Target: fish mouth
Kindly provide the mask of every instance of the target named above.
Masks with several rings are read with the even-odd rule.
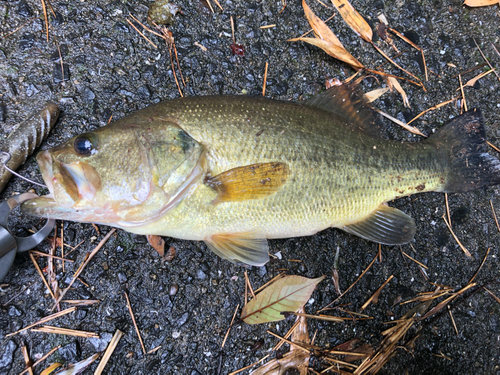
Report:
[[[100,185],[100,178],[94,168],[87,164],[78,162],[69,164],[66,164],[54,159],[49,151],[42,151],[37,156],[37,161],[39,165],[43,179],[50,193],[47,195],[24,202],[21,207],[22,211],[27,214],[42,217],[47,217],[65,220],[75,220],[76,215],[82,219],[85,214],[86,208],[89,202],[95,195]]]

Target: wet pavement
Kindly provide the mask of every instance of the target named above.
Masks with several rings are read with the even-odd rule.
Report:
[[[53,303],[28,256],[19,256],[0,290],[0,374],[20,373],[25,367],[21,347],[25,342],[34,361],[59,344],[63,347],[46,362],[76,362],[104,349],[117,328],[125,332],[106,368],[106,374],[226,374],[264,357],[277,341],[265,332],[269,327],[282,336],[293,323],[289,321],[257,326],[240,325],[232,329],[224,349],[220,346],[237,305],[244,302],[244,269],[214,256],[203,243],[166,238],[167,248],[175,248],[174,260],[166,261],[148,246],[145,237],[117,231],[89,264],[66,297],[73,299],[99,299],[100,304],[84,307],[48,324],[99,333],[99,340],[26,331],[9,339],[4,336],[48,315]],[[41,149],[49,148],[76,134],[94,129],[150,104],[179,97],[167,45],[160,37],[147,34],[157,48],[146,41],[127,23],[129,12],[146,24],[149,2],[54,1],[49,43],[45,38],[45,26],[40,1],[1,1],[0,78],[0,122],[2,139],[35,108],[49,99],[59,103],[62,111],[59,121]],[[261,94],[265,64],[269,62],[266,96],[278,99],[305,100],[322,91],[327,78],[346,79],[354,72],[317,48],[285,41],[309,31],[299,0],[288,1],[284,10],[282,1],[221,1],[223,12],[212,2],[214,14],[203,0],[177,1],[182,10],[171,27],[184,80],[181,88],[185,96],[216,94]],[[473,258],[465,257],[444,224],[445,202],[443,193],[428,193],[400,199],[390,204],[415,217],[418,232],[410,246],[382,246],[383,263],[377,263],[340,302],[353,312],[358,309],[390,275],[395,275],[376,303],[363,311],[375,319],[342,324],[310,320],[309,329],[319,346],[332,347],[357,336],[376,347],[381,342],[386,320],[397,319],[413,306],[394,304],[400,299],[407,300],[434,288],[430,282],[461,288],[467,284],[479,267],[489,247],[490,253],[475,281],[500,297],[500,239],[489,201],[500,214],[499,188],[484,188],[474,192],[448,196],[453,229]],[[500,66],[500,32],[500,7],[463,8],[460,1],[352,1],[353,6],[375,27],[382,12],[392,27],[404,33],[425,50],[430,82],[424,82],[427,91],[403,82],[412,108],[405,108],[398,93],[388,93],[375,104],[398,119],[409,120],[422,111],[455,96],[460,83],[455,75],[484,62],[474,39],[494,66]],[[482,289],[464,299],[459,298],[452,312],[458,335],[448,312],[418,325],[423,328],[412,353],[400,349],[381,373],[500,374],[500,304]],[[285,268],[289,274],[313,278],[331,274],[336,248],[340,248],[339,268],[341,289],[346,290],[377,254],[377,245],[332,228],[311,237],[270,241],[271,253],[282,257],[262,267],[248,270],[253,286],[262,285]],[[484,115],[488,138],[493,144],[500,145],[500,81],[491,73],[471,88],[465,88],[468,108],[479,106]],[[86,241],[68,257],[76,262],[56,269],[60,288],[67,287],[76,268],[111,228],[99,225],[99,234],[92,225],[64,222],[64,241],[71,246]],[[328,24],[352,54],[368,67],[377,68],[386,61],[349,29],[337,14]],[[428,114],[413,124],[427,135],[461,112],[455,105],[449,105]],[[338,297],[329,277],[319,285],[306,309],[311,314]],[[403,54],[395,61],[423,79],[419,55],[394,36],[394,43]],[[44,190],[16,178],[3,190],[2,198],[31,189],[42,195]],[[144,356],[125,302],[124,291],[128,292],[146,351],[161,346],[155,353]],[[42,223],[36,219],[14,216],[10,226],[21,235]],[[418,142],[417,137],[387,122],[389,138]],[[19,171],[24,175],[41,182],[39,170],[32,156]],[[308,3],[323,20],[332,15],[333,11],[312,0]],[[403,256],[402,251],[427,265],[427,281],[415,263]],[[236,44],[243,46],[244,57],[232,53],[231,15]],[[365,91],[379,87],[373,78],[362,83]],[[387,64],[382,68],[396,75],[405,74]],[[463,75],[464,83],[487,68]],[[251,346],[262,338],[265,343],[256,351]],[[49,251],[47,241],[38,250]],[[396,52],[381,44],[392,57]]]

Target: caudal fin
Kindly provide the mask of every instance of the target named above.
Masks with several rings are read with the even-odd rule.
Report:
[[[500,184],[500,161],[487,153],[487,147],[483,118],[479,109],[473,109],[455,118],[429,139],[428,143],[434,143],[438,150],[447,150],[447,157],[449,165],[449,170],[447,175],[443,192],[464,192],[473,190],[484,186],[488,186]]]

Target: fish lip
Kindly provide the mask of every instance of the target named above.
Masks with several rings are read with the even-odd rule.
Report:
[[[42,177],[51,195],[54,195],[53,176],[53,166],[52,168],[53,162],[52,157],[49,151],[46,150],[41,152],[37,155],[36,159],[41,171]]]

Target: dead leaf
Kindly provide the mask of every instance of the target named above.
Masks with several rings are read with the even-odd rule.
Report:
[[[153,235],[147,235],[147,239],[150,245],[157,251],[159,255],[163,257],[164,255],[165,242],[163,238],[161,236]]]
[[[284,354],[281,359],[274,359],[255,370],[251,375],[278,375],[285,374],[287,370],[293,368],[299,370],[300,375],[307,375],[307,370],[308,368],[310,355],[294,345],[290,345],[290,351]],[[294,330],[291,337],[291,341],[298,344],[310,344],[307,322],[305,317],[297,317],[298,324]],[[303,308],[298,311],[303,311]]]
[[[399,92],[402,97],[403,101],[405,107],[411,108],[409,102],[406,92],[403,89],[396,78],[392,77],[388,77],[389,84],[393,87]]]
[[[40,374],[41,375],[47,375],[51,374],[54,370],[62,366],[62,364],[60,363],[53,363],[48,367],[43,370]]]
[[[373,33],[370,26],[365,20],[351,5],[348,0],[331,0],[333,5],[335,6],[344,20],[351,28],[355,32],[363,39],[371,44],[372,40]]]
[[[329,55],[350,65],[355,69],[362,69],[364,66],[345,49],[345,48],[337,46],[330,42],[320,39],[316,38],[301,37],[287,40],[290,42],[299,41],[303,41],[310,44],[314,45],[324,50]]]
[[[499,0],[465,0],[463,4],[464,5],[466,5],[470,7],[475,7],[488,6],[498,4],[500,3]]]
[[[341,42],[326,24],[318,17],[312,11],[307,4],[305,0],[303,0],[302,5],[307,19],[317,38],[330,42],[342,48],[344,48]]]
[[[385,87],[385,88],[376,89],[371,91],[364,94],[364,96],[367,100],[370,103],[376,100],[389,90],[389,87]]]
[[[242,310],[241,319],[248,324],[256,324],[282,320],[285,318],[280,312],[289,311],[297,312],[309,299],[317,284],[323,280],[325,276],[314,279],[310,279],[299,276],[287,276],[282,278],[270,285],[257,295],[255,299],[251,300]]]
[[[99,352],[84,360],[69,366],[67,369],[59,372],[55,375],[76,375],[81,373],[97,359],[101,354],[100,352]]]

